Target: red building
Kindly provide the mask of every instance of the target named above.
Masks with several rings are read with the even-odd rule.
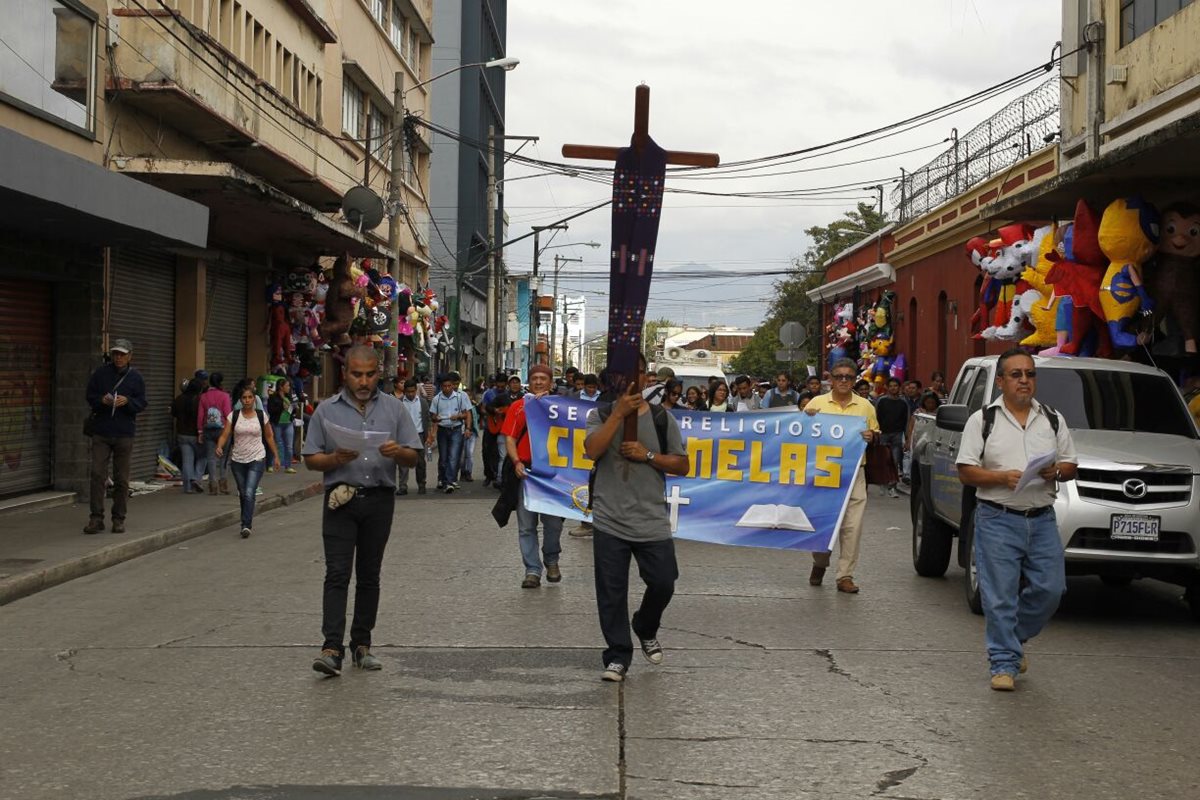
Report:
[[[876,301],[884,290],[894,291],[893,322],[896,355],[903,353],[907,363],[907,376],[928,383],[932,371],[941,370],[950,384],[964,360],[977,355],[999,354],[1012,343],[973,340],[969,330],[982,282],[981,272],[966,257],[965,244],[972,236],[988,236],[1012,220],[985,217],[988,207],[1005,197],[1045,182],[1057,174],[1057,147],[1047,147],[1012,166],[1004,173],[978,185],[916,219],[890,226],[849,248],[828,262],[824,283],[808,295],[821,305],[822,330],[833,321],[835,303],[854,302],[857,310]],[[827,362],[828,341],[822,341],[822,364]]]

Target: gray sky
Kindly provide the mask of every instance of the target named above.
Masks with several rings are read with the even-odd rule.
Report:
[[[542,137],[521,154],[560,162],[562,143],[626,145],[631,135],[635,86],[645,81],[651,88],[650,134],[665,149],[717,152],[725,163],[800,149],[887,125],[969,95],[1045,62],[1060,35],[1060,4],[1051,0],[883,0],[830,3],[764,0],[739,4],[706,0],[661,0],[651,3],[626,0],[514,0],[508,4],[508,54],[522,61],[508,76],[507,133]],[[770,276],[680,281],[667,277],[673,268],[755,271],[783,269],[809,245],[803,229],[835,220],[859,199],[874,203],[874,194],[860,189],[922,166],[946,148],[951,126],[963,133],[1039,82],[1040,78],[1015,91],[910,132],[867,145],[762,171],[815,170],[793,174],[731,180],[668,178],[667,186],[710,191],[805,189],[855,184],[851,189],[817,198],[774,200],[666,194],[648,318],[666,317],[691,324],[757,326],[772,294]],[[607,187],[563,176],[511,180],[540,170],[509,163],[505,199],[511,238],[608,198]],[[585,259],[562,268],[559,291],[588,294],[588,335],[603,329],[607,280],[585,279],[578,272],[607,272],[610,216],[605,208],[574,221],[552,243],[598,241],[602,248],[566,247],[545,251],[540,263],[544,275],[555,254]],[[512,272],[528,272],[532,262],[532,239],[510,247],[505,256]],[[882,156],[891,157],[850,166],[835,166]]]

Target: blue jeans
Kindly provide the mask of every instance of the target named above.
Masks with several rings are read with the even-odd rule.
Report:
[[[561,549],[560,541],[563,524],[563,518],[546,514],[542,514],[526,510],[524,502],[524,489],[522,486],[520,502],[516,506],[520,548],[524,565],[525,574],[542,576],[543,562],[547,565],[558,564]],[[542,526],[542,539],[541,552],[539,555],[538,530],[539,518]]]
[[[193,488],[192,483],[198,480],[204,473],[205,456],[202,455],[201,446],[195,435],[177,435],[177,441],[180,451],[180,466],[183,483],[183,492],[192,494]]]
[[[444,486],[458,481],[458,472],[463,444],[463,430],[461,426],[452,428],[439,426],[437,430],[437,443],[439,452],[438,473],[438,486]]]
[[[292,446],[294,437],[292,423],[290,422],[272,425],[272,429],[274,436],[282,468],[286,469],[292,467]]]
[[[992,674],[1005,673],[1016,675],[1023,653],[1023,644],[1040,632],[1056,610],[1066,588],[1064,554],[1053,509],[1036,517],[1025,518],[979,503],[975,510],[973,539],[985,622],[985,639]]]
[[[463,442],[461,462],[461,475],[465,477],[471,476],[473,468],[473,452],[476,439],[476,435],[472,435],[470,438],[464,437]]]
[[[215,428],[211,429],[205,428],[204,433],[204,440],[206,456],[206,465],[209,481],[214,482],[219,479],[224,480],[226,476],[226,468],[228,452],[232,449],[231,445],[226,450],[226,458],[216,456],[216,446],[223,429]]]
[[[254,462],[244,463],[230,461],[230,468],[239,492],[241,515],[241,524],[243,528],[252,528],[254,514],[256,502],[256,492],[265,470],[265,460],[259,460]]]

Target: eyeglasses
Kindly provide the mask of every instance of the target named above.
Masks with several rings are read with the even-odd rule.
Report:
[[[1012,370],[1004,374],[1012,380],[1020,380],[1023,376],[1026,378],[1031,380],[1036,379],[1037,375],[1036,369],[1031,369],[1027,370]]]
[[[831,376],[831,380],[840,381],[848,381],[853,380],[855,376],[852,374],[835,374]]]

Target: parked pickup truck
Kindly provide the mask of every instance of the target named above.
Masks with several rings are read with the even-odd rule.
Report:
[[[1182,585],[1193,616],[1200,617],[1200,435],[1178,389],[1165,373],[1147,366],[1115,360],[1034,357],[1038,376],[1036,398],[1055,409],[1071,430],[1079,459],[1078,480],[1060,485],[1055,508],[1069,575],[1096,575],[1108,585],[1126,585],[1136,578],[1151,578]],[[954,538],[958,537],[957,561],[966,571],[966,598],[973,612],[982,613],[972,543],[974,501],[965,499],[955,463],[966,418],[996,398],[996,357],[977,357],[964,363],[946,403],[933,414],[918,411],[914,419],[911,474],[912,558],[917,574],[928,577],[942,577],[950,562]]]

